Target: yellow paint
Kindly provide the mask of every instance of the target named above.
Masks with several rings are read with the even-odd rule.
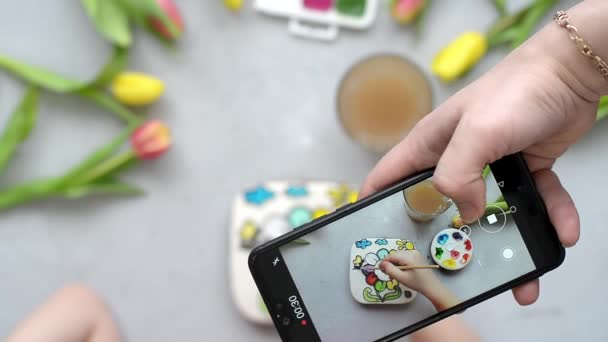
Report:
[[[329,190],[328,194],[332,200],[334,207],[339,207],[347,203],[352,203],[356,201],[358,196],[358,191],[345,184],[342,184],[337,187]]]
[[[387,286],[389,290],[393,290],[395,288],[399,286],[399,284],[397,280],[393,279],[387,282]]]
[[[325,208],[318,208],[313,211],[312,216],[313,219],[316,219],[323,216],[329,214],[331,211],[329,209]]]
[[[446,267],[451,269],[456,267],[456,261],[452,259],[448,259],[444,261],[443,260],[443,265]]]
[[[359,255],[357,255],[353,261],[353,264],[356,266],[361,266],[363,262],[363,260],[361,256]]]
[[[240,236],[241,240],[246,241],[250,241],[254,239],[258,232],[258,229],[256,225],[251,221],[246,221],[242,227],[240,231]]]

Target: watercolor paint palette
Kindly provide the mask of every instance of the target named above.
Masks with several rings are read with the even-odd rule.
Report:
[[[271,240],[315,219],[331,212],[343,205],[356,201],[358,194],[355,187],[335,182],[321,181],[269,181],[248,189],[236,195],[232,206],[229,241],[231,289],[235,303],[239,311],[244,317],[253,322],[266,325],[271,325],[272,321],[265,307],[248,267],[248,257],[251,250],[258,245]]]
[[[469,236],[464,232],[457,229],[449,228],[441,231],[435,236],[431,243],[431,255],[434,261],[441,267],[449,271],[460,270],[469,264],[473,256],[474,246]]]
[[[337,38],[340,27],[358,30],[368,29],[373,23],[377,15],[378,7],[378,0],[255,0],[254,7],[258,11],[268,15],[289,18],[288,30],[291,34],[302,37],[319,40],[330,41]]]
[[[378,266],[383,259],[390,254],[402,250],[415,250],[414,242],[403,239],[375,238],[366,238],[357,241],[351,246],[350,261],[349,265],[350,269],[349,277],[351,293],[354,299],[361,304],[405,304],[414,300],[417,293],[393,279],[380,270],[374,268]]]

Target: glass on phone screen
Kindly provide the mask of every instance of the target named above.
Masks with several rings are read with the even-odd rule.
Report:
[[[377,339],[425,319],[437,313],[535,270],[535,265],[511,214],[518,209],[503,200],[498,184],[493,179],[488,181],[486,213],[476,222],[463,224],[452,201],[436,191],[429,179],[375,203],[305,236],[308,245],[287,244],[280,251],[318,333],[323,341],[368,341]],[[384,258],[398,256],[402,266],[436,265],[440,268],[402,270],[399,282],[377,268]]]

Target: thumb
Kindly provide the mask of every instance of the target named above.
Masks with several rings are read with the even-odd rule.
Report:
[[[461,121],[438,163],[436,170],[433,176],[433,185],[444,195],[454,200],[459,209],[461,215],[464,222],[471,222],[482,216],[485,211],[485,201],[486,185],[482,176],[483,168],[488,164],[503,156],[497,155],[494,151],[500,140],[500,133],[495,130],[483,127],[483,123],[472,127]]]

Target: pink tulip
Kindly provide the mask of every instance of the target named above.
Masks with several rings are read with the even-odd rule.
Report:
[[[400,23],[405,24],[412,22],[421,12],[424,8],[426,4],[426,0],[393,0],[391,6],[391,12],[394,18]]]
[[[166,17],[172,24],[172,28],[168,27],[162,19],[157,17],[153,17],[149,18],[150,25],[162,36],[167,39],[172,40],[178,39],[184,30],[184,25],[183,20],[177,7],[172,0],[156,0],[158,5]]]
[[[144,160],[148,160],[157,158],[166,152],[171,147],[171,135],[168,127],[161,120],[154,120],[146,123],[141,126],[134,131],[131,136],[131,144],[134,152],[138,159]]]

